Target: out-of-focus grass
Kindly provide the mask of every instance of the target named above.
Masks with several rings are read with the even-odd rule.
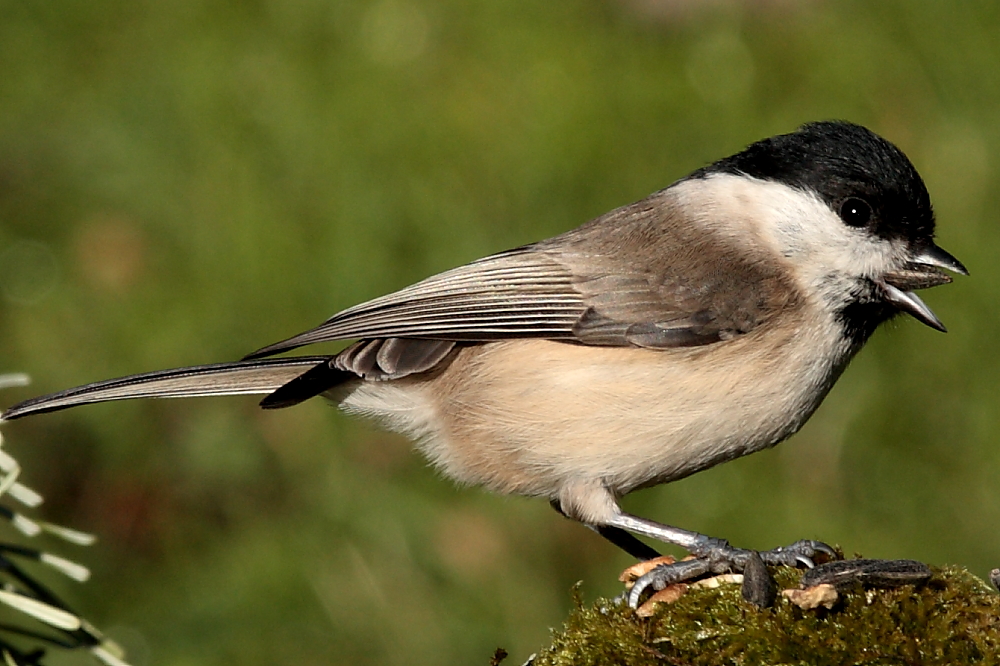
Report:
[[[997,150],[1000,145],[1000,15],[989,3],[883,2],[712,2],[695,11],[672,10],[669,0],[468,3],[460,0],[198,2],[26,2],[0,3],[0,371],[30,371],[37,383],[20,397],[130,372],[230,359],[317,323],[336,310],[485,254],[555,234],[641,196],[752,141],[815,119],[846,118],[870,126],[902,146],[926,178],[939,215],[940,243],[966,262],[974,275],[926,296],[952,332],[945,336],[905,319],[878,334],[801,434],[776,449],[625,500],[636,512],[761,548],[813,536],[874,556],[962,563],[981,573],[1000,563],[1000,446],[1000,357],[994,340],[1000,287]],[[247,399],[99,405],[11,424],[7,435],[33,485],[47,492],[49,517],[99,533],[101,545],[81,555],[96,571],[91,583],[58,589],[125,644],[138,664],[320,663],[425,664],[484,663],[498,644],[523,660],[565,616],[572,582],[584,578],[586,594],[615,593],[617,569],[629,560],[537,501],[497,498],[442,482],[403,441],[342,417],[321,403],[263,414]]]

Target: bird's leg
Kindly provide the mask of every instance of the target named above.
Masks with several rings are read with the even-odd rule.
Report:
[[[596,525],[584,523],[589,528],[598,533],[608,541],[638,560],[647,561],[659,558],[661,554],[655,549],[640,540],[636,536],[622,528],[608,525]],[[697,559],[670,564],[670,575],[680,580],[692,580],[709,572],[707,560]],[[550,506],[562,515],[568,517],[557,502],[553,501]],[[643,581],[649,573],[637,579],[637,583]],[[658,571],[664,566],[660,565],[649,572]],[[647,589],[651,583],[645,583],[641,589]],[[636,602],[632,604],[633,608],[637,606]]]
[[[670,585],[691,580],[709,574],[719,574],[733,572],[744,572],[755,551],[732,547],[728,541],[654,522],[619,511],[610,517],[604,529],[611,528],[645,536],[676,545],[688,550],[696,559],[662,565],[640,577],[630,591],[628,599],[631,606],[637,607],[642,593],[650,588],[660,590]],[[813,559],[818,556],[837,560],[838,555],[834,549],[820,541],[800,540],[790,545],[759,553],[760,559],[767,565],[802,566],[809,568],[814,566]]]
[[[788,546],[759,553],[755,551],[733,547],[726,540],[714,538],[695,532],[662,524],[622,512],[615,495],[604,483],[593,479],[584,479],[564,484],[560,489],[558,498],[551,501],[552,506],[560,513],[588,526],[630,554],[644,561],[659,554],[634,536],[644,536],[681,547],[691,553],[695,558],[658,566],[640,577],[629,592],[629,604],[636,607],[641,596],[647,589],[661,590],[670,585],[694,580],[709,574],[744,573],[745,588],[757,589],[760,575],[769,576],[765,565],[814,566],[813,559],[818,555],[836,560],[837,552],[822,542],[803,540]],[[756,593],[747,598],[757,598]]]
[[[595,531],[607,540],[633,557],[641,561],[653,559],[660,557],[660,553],[643,542],[626,530],[608,525],[596,525],[583,523],[589,528]],[[550,504],[554,510],[563,516],[569,518],[560,505],[558,501],[552,500]]]
[[[658,551],[644,543],[632,534],[620,528],[609,526],[601,526],[587,525],[592,529],[613,544],[637,559],[643,561],[654,559],[662,556]]]

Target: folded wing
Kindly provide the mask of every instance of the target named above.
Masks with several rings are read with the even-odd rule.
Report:
[[[669,189],[635,204],[621,208],[561,236],[488,257],[434,276],[396,292],[346,309],[313,329],[261,349],[245,357],[251,359],[278,354],[307,344],[346,339],[383,339],[476,342],[525,337],[570,341],[590,345],[662,348],[708,344],[748,332],[788,304],[795,291],[771,262],[756,261],[750,251],[682,216],[676,207],[652,198],[669,199]],[[394,352],[402,353],[406,343],[393,343]],[[381,367],[391,376],[394,369]]]

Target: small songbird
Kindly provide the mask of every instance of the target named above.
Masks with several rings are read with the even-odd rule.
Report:
[[[497,492],[541,497],[635,556],[646,559],[658,554],[635,534],[682,546],[696,558],[656,568],[639,579],[628,600],[635,605],[643,591],[708,573],[742,570],[755,554],[710,537],[624,513],[618,499],[635,489],[666,483],[781,442],[805,424],[850,361],[880,324],[903,312],[942,332],[945,327],[913,291],[951,282],[944,270],[967,275],[964,265],[933,242],[935,223],[928,192],[914,167],[898,148],[865,128],[846,122],[819,122],[759,142],[699,170],[640,201],[615,210],[554,238],[489,256],[341,312],[315,328],[252,353],[240,361],[148,373],[96,383],[21,402],[2,413],[2,421],[87,403],[133,398],[265,393],[262,408],[288,407],[320,394],[411,438],[436,467],[462,484],[479,484]],[[803,541],[758,555],[767,564],[810,565],[814,556],[831,552],[821,542]],[[309,344],[334,340],[357,340],[337,355],[264,359]]]

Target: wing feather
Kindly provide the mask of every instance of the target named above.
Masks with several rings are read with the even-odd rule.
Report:
[[[404,289],[344,310],[314,329],[254,352],[246,358],[256,358],[323,341],[359,338],[417,338],[465,341],[482,341],[510,337],[535,337],[572,338],[574,325],[586,309],[582,294],[574,288],[574,275],[551,255],[524,249],[498,254],[434,276]]]

